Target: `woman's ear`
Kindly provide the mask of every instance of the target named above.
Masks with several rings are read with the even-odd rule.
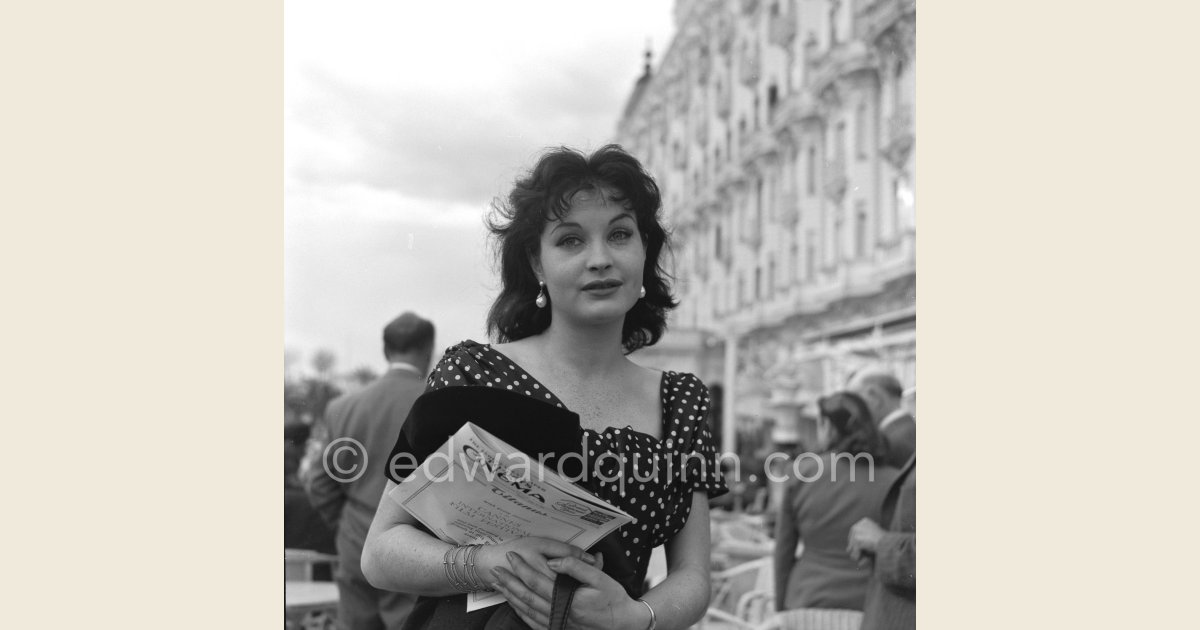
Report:
[[[536,278],[539,282],[543,281],[543,273],[539,255],[531,252],[529,255],[529,264]]]

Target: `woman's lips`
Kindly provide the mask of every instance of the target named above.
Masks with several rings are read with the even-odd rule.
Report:
[[[593,290],[605,290],[619,287],[623,284],[621,281],[613,279],[606,280],[602,280],[590,282],[585,284],[581,289],[586,291]]]
[[[620,281],[613,279],[608,280],[594,281],[584,285],[582,289],[585,292],[595,296],[607,296],[616,292],[622,285]]]
[[[595,296],[607,296],[617,292],[621,285],[613,285],[615,286],[603,287],[598,287],[589,289],[585,288],[584,291]]]

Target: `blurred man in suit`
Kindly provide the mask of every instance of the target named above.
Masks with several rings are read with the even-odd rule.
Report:
[[[902,407],[903,389],[898,379],[886,370],[873,368],[860,371],[851,376],[847,384],[847,389],[863,398],[867,403],[874,418],[889,447],[889,451],[884,463],[899,468],[903,467],[915,452],[916,442],[915,418]]]
[[[308,490],[314,506],[335,530],[338,554],[339,620],[342,627],[354,630],[399,629],[413,607],[415,596],[379,590],[369,585],[361,571],[361,557],[364,540],[381,498],[387,477],[382,470],[415,399],[423,392],[433,350],[434,328],[432,323],[407,311],[389,323],[383,330],[383,348],[389,369],[385,374],[359,391],[337,398],[328,405],[323,420],[327,444],[321,465],[314,466],[310,472]]]
[[[912,457],[891,485],[883,503],[882,515],[886,530],[870,518],[863,518],[851,527],[847,545],[848,553],[861,564],[872,563],[872,573],[868,583],[861,630],[911,630],[915,628],[915,457]]]

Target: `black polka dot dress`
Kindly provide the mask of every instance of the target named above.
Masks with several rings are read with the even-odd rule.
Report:
[[[728,491],[716,463],[716,446],[705,421],[709,403],[708,390],[693,374],[667,371],[661,381],[662,440],[627,427],[610,427],[600,432],[583,429],[587,446],[586,465],[597,472],[599,484],[594,490],[599,497],[621,508],[637,520],[619,529],[626,552],[644,574],[652,549],[665,543],[681,530],[688,520],[694,491],[704,491],[711,499]],[[503,354],[486,345],[468,340],[449,348],[428,379],[429,389],[459,386],[481,386],[505,388],[563,407],[562,403],[555,395]]]

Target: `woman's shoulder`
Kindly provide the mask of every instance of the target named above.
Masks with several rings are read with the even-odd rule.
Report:
[[[707,414],[710,401],[710,395],[708,389],[703,382],[696,375],[686,372],[677,372],[668,370],[663,372],[661,379],[663,390],[662,392],[666,408],[676,412],[684,412],[685,417],[690,415],[700,419]]]
[[[707,388],[702,380],[694,374],[687,372],[680,372],[669,370],[665,370],[661,372],[661,377],[670,394],[681,394],[685,396],[693,395],[698,396],[708,397],[709,393]]]
[[[493,372],[502,360],[490,347],[469,338],[446,348],[441,359],[437,363],[430,375],[429,384],[436,387],[473,384]]]

